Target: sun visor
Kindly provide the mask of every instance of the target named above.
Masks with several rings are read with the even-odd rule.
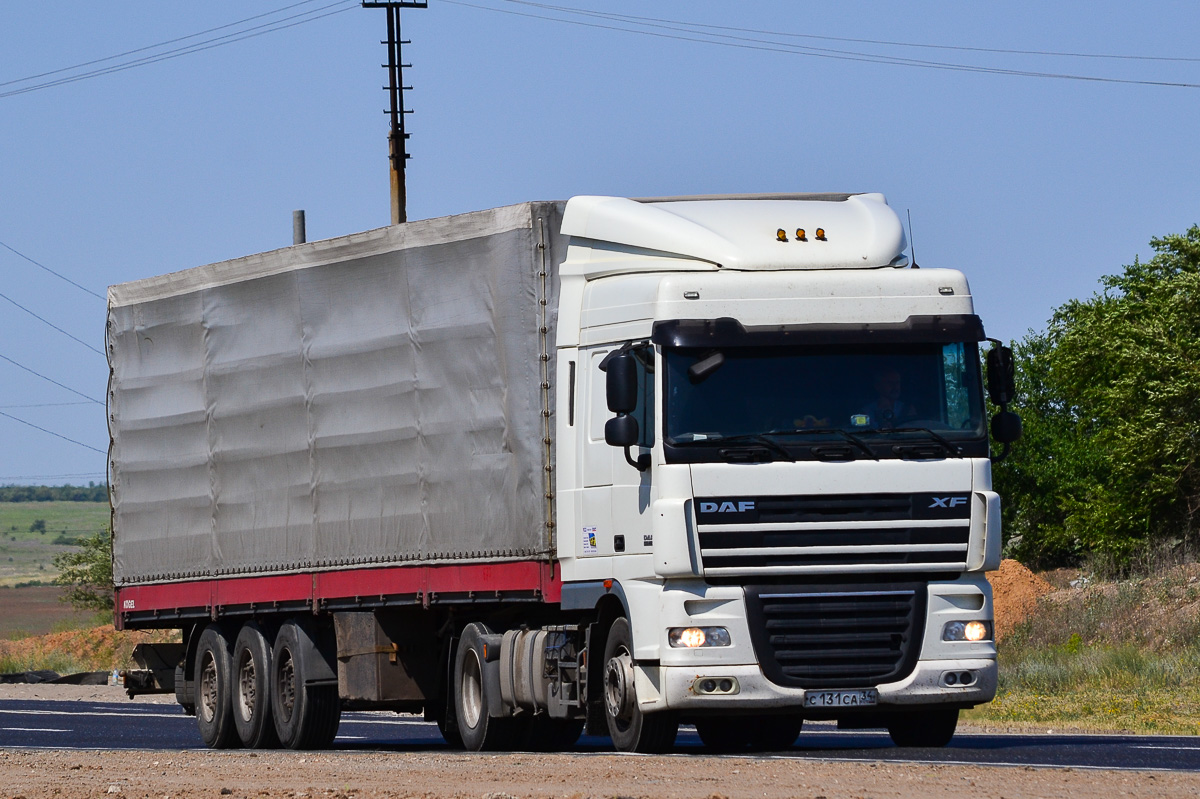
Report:
[[[725,318],[706,320],[665,320],[654,323],[652,341],[661,346],[679,348],[701,348],[808,345],[888,343],[947,343],[985,340],[982,322],[977,315],[928,315],[908,317],[903,323],[845,323],[759,326],[744,326],[737,319]]]

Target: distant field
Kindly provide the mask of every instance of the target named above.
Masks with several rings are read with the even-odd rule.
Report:
[[[63,589],[56,586],[40,586],[19,588],[0,588],[0,640],[9,640],[96,624],[97,613],[89,611],[77,611],[58,599]]]
[[[51,502],[0,502],[0,587],[35,581],[49,582],[55,575],[52,560],[55,555],[71,549],[71,544],[78,539],[107,529],[109,521],[109,505],[102,502],[80,502],[55,501]],[[45,531],[31,531],[39,520],[44,522]]]

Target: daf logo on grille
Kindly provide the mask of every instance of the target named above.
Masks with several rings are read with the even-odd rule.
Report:
[[[714,502],[700,502],[700,513],[738,513],[755,510],[755,501],[741,501],[736,503],[729,501],[724,501],[720,503]]]
[[[950,497],[935,497],[932,497],[932,503],[928,508],[953,508],[967,503],[967,497],[960,496]]]

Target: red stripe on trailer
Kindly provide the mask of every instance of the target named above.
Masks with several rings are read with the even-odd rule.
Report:
[[[207,614],[226,605],[252,605],[269,606],[273,603],[304,601],[315,603],[325,600],[416,595],[427,601],[432,595],[473,593],[482,598],[512,592],[539,592],[544,602],[561,601],[561,581],[552,563],[533,561],[517,561],[508,563],[393,567],[331,571],[255,577],[232,577],[198,581],[124,587],[116,591],[117,626],[122,629],[126,613],[158,612],[204,609]]]
[[[510,563],[423,567],[405,567],[370,570],[324,572],[313,574],[315,596],[320,599],[381,596],[418,593],[474,593],[484,595],[514,591],[540,590],[547,601],[559,602],[561,582],[550,574],[549,564],[530,561]]]

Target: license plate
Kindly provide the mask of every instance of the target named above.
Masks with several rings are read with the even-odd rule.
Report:
[[[841,691],[809,691],[805,697],[805,707],[824,708],[870,706],[878,705],[878,691],[874,689],[865,689],[863,690]]]

